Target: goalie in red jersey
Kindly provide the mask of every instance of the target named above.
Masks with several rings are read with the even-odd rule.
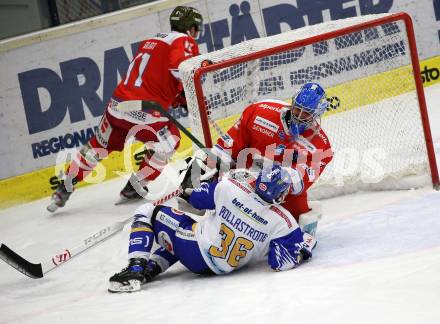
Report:
[[[97,163],[113,151],[123,151],[127,137],[133,135],[138,140],[148,144],[145,158],[137,174],[132,176],[126,186],[121,192],[121,197],[128,199],[137,199],[143,197],[138,192],[140,188],[145,187],[146,183],[157,178],[180,143],[180,133],[175,125],[157,112],[150,112],[142,111],[139,106],[137,111],[126,111],[117,107],[121,102],[145,100],[154,101],[165,109],[169,108],[182,92],[182,86],[178,69],[179,64],[185,60],[199,54],[198,46],[195,40],[198,36],[202,25],[202,16],[195,8],[183,6],[177,6],[170,15],[171,33],[158,33],[155,37],[143,41],[129,66],[128,71],[115,90],[99,125],[95,136],[85,145],[80,150],[75,160],[71,162],[62,181],[53,195],[48,210],[54,212],[58,207],[63,207],[73,191],[73,185],[79,182],[93,170]]]
[[[220,137],[213,149],[213,153],[220,157],[222,161],[237,168],[251,168],[261,169],[264,164],[276,162],[283,166],[297,169],[302,178],[297,180],[302,182],[303,189],[301,193],[294,195],[288,195],[283,205],[296,219],[303,230],[313,235],[315,234],[317,223],[321,217],[320,202],[312,202],[310,208],[307,196],[307,190],[317,179],[331,160],[333,156],[329,139],[320,125],[320,118],[328,106],[324,89],[318,83],[307,83],[293,96],[292,104],[277,100],[264,100],[249,105],[244,111],[236,124]]]

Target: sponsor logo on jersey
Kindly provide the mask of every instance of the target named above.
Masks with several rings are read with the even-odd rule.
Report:
[[[180,227],[176,229],[176,237],[182,238],[188,240],[196,240],[195,235],[193,230],[185,229],[184,229]]]
[[[258,107],[262,107],[261,108],[270,110],[274,111],[279,112],[280,108],[276,107],[266,104],[262,103],[264,104],[259,104]]]
[[[252,128],[257,131],[272,138],[274,137],[274,133],[264,128],[254,124]]]
[[[284,219],[287,224],[288,228],[290,228],[292,227],[292,223],[287,215],[277,207],[273,205],[270,207],[270,211],[271,210]]]
[[[241,183],[234,179],[229,178],[228,180],[230,181],[242,190],[246,192],[247,193],[251,193],[251,191],[247,188],[241,184]]]
[[[225,134],[221,136],[221,138],[223,141],[225,145],[225,148],[231,148],[233,146],[234,142],[232,138],[231,138],[229,134]]]
[[[236,198],[232,199],[232,203],[236,208],[239,212],[247,217],[249,217],[256,222],[262,224],[267,225],[268,221],[264,219],[264,218],[260,216],[250,208],[247,207],[241,202]]]
[[[259,185],[259,189],[263,191],[266,191],[267,189],[267,187],[264,183],[260,182]]]
[[[328,140],[326,136],[320,131],[319,131],[318,135],[322,140],[324,143],[325,144],[329,143],[328,142]]]
[[[303,146],[308,151],[312,153],[315,153],[316,151],[316,146],[311,143],[310,141],[305,138],[301,136],[299,136],[296,140],[296,142]]]
[[[161,211],[159,211],[156,217],[156,220],[169,227],[174,230],[179,226],[179,222],[176,220],[172,218],[172,217]]]
[[[271,121],[266,119],[259,116],[256,116],[258,117],[254,120],[254,124],[260,125],[261,126],[275,133],[279,130],[279,125],[276,124]]]
[[[151,50],[155,48],[157,44],[157,42],[154,42],[149,41],[145,42],[145,43],[142,48],[147,50]]]

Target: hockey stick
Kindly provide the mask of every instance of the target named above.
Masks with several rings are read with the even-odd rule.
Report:
[[[81,243],[72,248],[67,248],[62,252],[54,256],[50,259],[39,263],[31,263],[4,244],[1,244],[0,249],[0,258],[17,270],[33,279],[41,278],[48,272],[56,268],[60,265],[68,261],[72,258],[89,249],[95,246],[99,243],[105,240],[123,230],[124,226],[131,221],[132,217],[130,217],[124,220],[116,222],[111,225],[104,227],[83,239]],[[183,193],[180,186],[175,191],[151,203],[154,205],[159,205]]]
[[[157,103],[153,101],[142,101],[142,111],[147,111],[151,110],[160,112],[160,113],[166,117],[171,121],[195,144],[201,149],[205,151],[207,151],[207,147],[203,144],[193,135],[165,109]]]
[[[142,101],[141,105],[144,112],[151,110],[160,112],[164,116],[172,122],[195,144],[210,158],[215,161],[219,161],[221,165],[225,165],[225,169],[229,169],[229,164],[221,159],[222,158],[214,153],[208,148],[203,144],[193,135],[178,121],[166,110],[161,106],[157,103],[153,101]]]

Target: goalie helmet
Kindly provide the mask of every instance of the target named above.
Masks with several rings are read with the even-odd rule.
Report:
[[[186,33],[192,28],[190,27],[195,27],[197,31],[201,31],[203,25],[203,21],[202,16],[198,10],[192,7],[184,6],[177,6],[172,12],[170,16],[170,20],[171,30]]]
[[[323,88],[317,83],[306,83],[301,88],[292,98],[292,108],[291,106],[292,116],[290,126],[290,131],[292,136],[296,137],[301,134],[318,120],[326,110],[328,106],[328,102],[326,98],[326,94]]]
[[[256,180],[255,185],[255,191],[261,198],[267,202],[272,203],[282,203],[285,197],[288,193],[290,189],[291,185],[291,178],[289,172],[285,169],[278,165],[274,164],[271,168],[264,168],[259,174]]]

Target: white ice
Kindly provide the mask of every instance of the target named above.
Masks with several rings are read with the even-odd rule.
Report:
[[[108,294],[107,279],[126,265],[128,227],[115,236],[47,274],[43,279],[29,279],[0,260],[0,323],[132,323],[261,323],[376,323],[440,323],[440,193],[426,187],[418,190],[366,192],[324,200],[324,217],[319,227],[318,244],[311,261],[290,272],[274,273],[264,263],[224,277],[200,277],[189,272],[182,265],[176,265],[140,292],[131,294]],[[136,205],[113,206],[126,179],[117,179],[106,183],[77,190],[65,208],[52,216],[45,211],[46,199],[0,211],[0,240],[33,262],[40,262],[49,258],[105,225],[129,217]],[[440,84],[426,89],[437,160],[440,160]]]

